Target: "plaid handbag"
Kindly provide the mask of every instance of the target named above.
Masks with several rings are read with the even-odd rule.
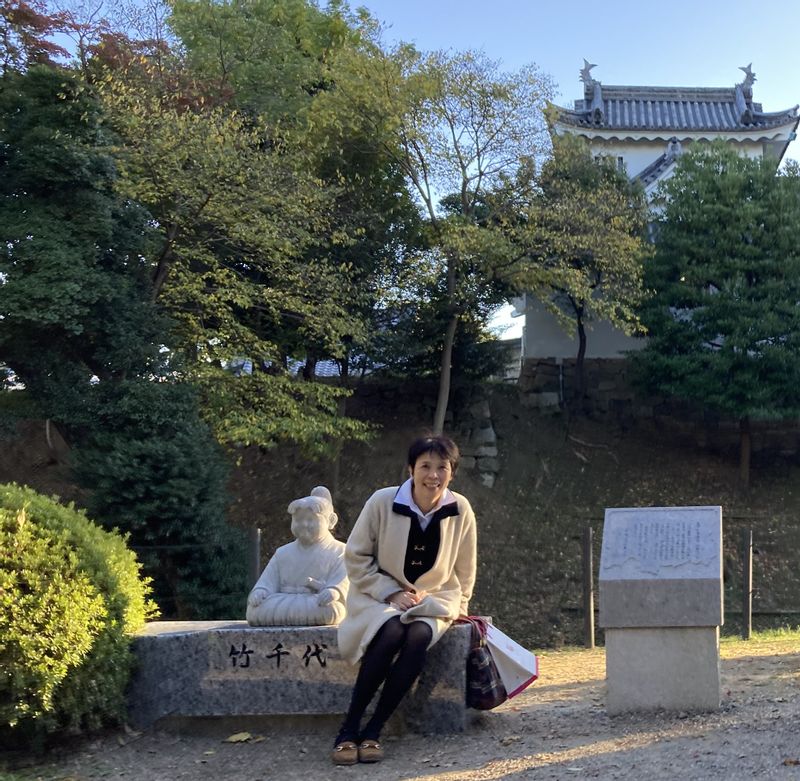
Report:
[[[486,619],[479,617],[458,618],[458,623],[469,623],[472,631],[470,652],[467,661],[467,690],[466,701],[468,707],[481,710],[488,710],[496,707],[506,701],[508,697],[506,689],[501,679],[490,650],[485,640],[486,628]]]

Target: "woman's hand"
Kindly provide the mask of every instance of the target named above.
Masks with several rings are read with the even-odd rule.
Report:
[[[386,601],[402,611],[405,611],[418,604],[424,595],[409,591],[398,591],[389,596]]]

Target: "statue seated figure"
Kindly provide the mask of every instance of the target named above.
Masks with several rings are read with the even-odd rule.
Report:
[[[291,516],[291,530],[296,539],[276,550],[248,597],[246,617],[249,624],[255,626],[313,626],[338,624],[344,617],[348,583],[344,560],[345,544],[333,538],[332,531],[338,521],[328,489],[319,485],[311,491],[311,495],[291,502],[287,510]]]

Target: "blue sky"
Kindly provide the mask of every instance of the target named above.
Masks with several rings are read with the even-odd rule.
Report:
[[[800,70],[796,63],[800,22],[800,1],[778,0],[770,3],[745,0],[671,0],[667,2],[615,0],[557,2],[545,0],[351,0],[352,7],[365,6],[375,17],[388,25],[384,39],[411,41],[422,49],[480,49],[512,71],[532,61],[553,77],[560,95],[556,101],[565,106],[583,95],[578,76],[584,57],[598,66],[591,73],[605,84],[730,87],[743,79],[740,67],[752,63],[756,78],[753,98],[764,105],[764,111],[778,111],[800,103]],[[800,160],[800,148],[797,141],[789,147],[789,155]]]
[[[796,60],[800,14],[800,0],[776,0],[770,3],[747,0],[673,0],[662,4],[653,0],[604,0],[596,2],[582,0],[386,0],[351,0],[351,7],[363,6],[387,26],[383,37],[387,42],[403,40],[414,43],[419,49],[480,49],[512,71],[532,61],[553,78],[557,91],[556,103],[567,106],[583,95],[579,75],[584,57],[596,65],[591,74],[604,84],[730,87],[744,79],[739,67],[751,64],[756,77],[754,100],[763,104],[764,111],[778,111],[800,104],[800,72]],[[522,318],[512,321],[505,311],[496,323],[512,325],[505,337],[519,336]],[[796,141],[788,147],[787,158],[800,159],[800,142]]]

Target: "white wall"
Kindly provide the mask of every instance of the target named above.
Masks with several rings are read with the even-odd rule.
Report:
[[[526,322],[523,339],[523,358],[577,358],[578,346],[577,334],[570,335],[565,329],[560,326],[556,318],[538,301],[529,297],[527,301],[526,314]],[[587,323],[587,345],[586,358],[614,358],[623,357],[625,351],[643,349],[645,339],[627,336],[606,321]]]
[[[610,156],[615,162],[618,157],[623,157],[627,174],[631,178],[637,175],[662,155],[666,151],[667,143],[662,139],[655,140],[643,139],[628,139],[624,140],[599,138],[592,138],[589,143],[594,155],[600,154]],[[746,140],[736,143],[735,147],[740,154],[756,158],[761,157],[763,153],[763,144],[759,141]],[[689,151],[698,140],[687,140],[681,139],[683,151]]]
[[[527,296],[523,340],[523,359],[554,357],[559,358],[573,358],[577,356],[578,344],[577,335],[570,335],[559,324],[556,318],[539,302]],[[662,138],[621,139],[596,135],[588,141],[593,153],[610,156],[615,162],[618,157],[623,158],[627,174],[631,179],[666,152],[667,142]],[[622,358],[625,351],[643,349],[644,339],[627,336],[607,322],[595,322],[587,326],[587,358]],[[763,153],[762,141],[737,137],[735,147],[740,154],[756,158],[761,157]],[[694,139],[681,139],[683,151],[688,151],[694,143],[709,141],[705,135],[696,132]],[[652,198],[657,186],[656,181],[646,188],[647,198]],[[674,174],[674,165],[663,174],[664,180]],[[565,132],[562,126],[557,132]]]

